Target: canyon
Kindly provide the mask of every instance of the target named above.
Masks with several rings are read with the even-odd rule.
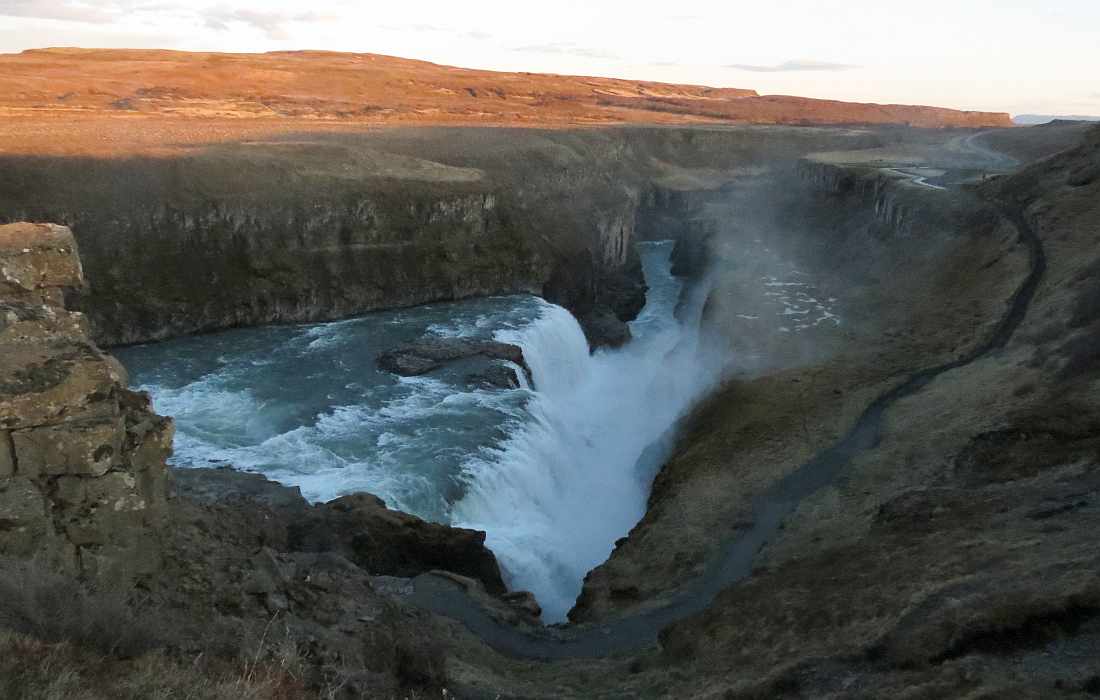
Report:
[[[560,77],[516,76],[497,105],[503,127],[458,126],[501,76],[374,57],[269,55],[247,60],[281,74],[377,61],[408,80],[385,109],[415,111],[439,85],[456,92],[448,112],[416,127],[344,125],[344,104],[263,97],[278,117],[226,114],[205,120],[203,110],[244,111],[255,95],[172,81],[188,60],[226,64],[212,79],[227,80],[244,57],[53,50],[3,58],[9,65],[49,66],[67,79],[113,86],[61,99],[20,86],[2,108],[50,114],[14,117],[0,133],[0,247],[0,548],[7,572],[41,565],[101,590],[130,590],[171,633],[150,644],[189,683],[212,670],[192,659],[246,656],[273,669],[287,696],[403,697],[414,692],[471,697],[1091,697],[1100,682],[1100,590],[1095,543],[1100,435],[1096,234],[1100,213],[1100,129],[1079,123],[1004,130],[1002,119],[917,112],[880,121],[860,106],[827,107],[733,91]],[[700,347],[722,358],[722,375],[675,422],[637,522],[585,578],[567,624],[543,626],[539,601],[525,591],[510,590],[484,532],[420,520],[363,493],[309,503],[300,490],[256,475],[198,464],[167,468],[173,429],[128,382],[124,367],[101,349],[241,327],[325,321],[381,310],[505,294],[538,294],[576,317],[598,359],[633,347],[621,334],[644,307],[639,242],[675,240],[670,269],[682,282],[681,317],[698,301]],[[86,136],[111,109],[152,126],[109,157]],[[535,128],[512,128],[525,112],[507,100],[536,84],[576,111],[532,110]],[[89,651],[123,680],[149,655]],[[53,153],[11,136],[46,124],[60,128]],[[160,91],[135,92],[133,65],[152,61]],[[769,103],[833,125],[721,124],[713,121],[806,121]],[[705,357],[694,350],[664,364],[669,375]],[[278,651],[292,646],[301,666],[282,674]],[[467,344],[518,361],[513,345]],[[33,668],[26,646],[7,656]],[[193,139],[165,139],[180,124]]]

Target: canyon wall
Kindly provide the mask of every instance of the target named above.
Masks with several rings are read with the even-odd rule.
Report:
[[[872,214],[873,223],[889,235],[907,237],[914,235],[915,226],[941,227],[950,224],[950,206],[944,209],[938,198],[930,200],[936,193],[926,186],[914,183],[912,178],[900,173],[874,168],[861,168],[809,159],[799,161],[798,172],[800,177],[817,191],[847,201]]]
[[[742,180],[718,192],[663,196],[680,203],[670,209],[701,234],[684,237],[677,262],[684,272],[698,274],[697,260],[709,261],[713,286],[704,310],[705,335],[724,345],[730,380],[685,421],[675,450],[654,480],[645,516],[617,545],[607,561],[589,572],[570,619],[575,622],[599,622],[646,610],[669,601],[689,581],[706,575],[706,566],[752,521],[756,488],[781,478],[842,434],[876,389],[919,367],[950,361],[982,340],[1001,314],[1028,259],[1012,228],[972,192],[938,190],[914,184],[910,178],[874,167],[849,167],[805,159],[761,177]],[[829,299],[836,320],[799,327],[799,311],[770,301],[787,290],[800,290],[808,301],[791,303],[804,309]]]
[[[616,270],[625,264],[633,237],[634,205],[630,188],[610,186],[602,202],[584,207],[586,181],[562,184],[560,197],[531,202],[520,188],[475,181],[351,181],[306,174],[306,183],[284,182],[261,165],[212,164],[201,159],[71,162],[64,169],[84,176],[67,183],[53,178],[58,164],[25,161],[15,166],[20,179],[7,189],[3,216],[12,220],[61,220],[76,230],[92,284],[72,300],[90,316],[95,339],[106,345],[133,343],[242,325],[328,320],[371,310],[519,291],[537,293],[565,259],[594,271]],[[581,202],[572,212],[557,212],[574,202]]]
[[[51,225],[16,224],[0,226],[0,557],[37,558],[74,573],[92,577],[127,577],[155,568],[155,552],[142,529],[165,503],[168,477],[165,460],[170,451],[173,432],[172,420],[153,414],[146,396],[127,390],[125,370],[91,342],[84,317],[63,307],[64,291],[81,287],[84,279],[73,236],[67,228]]]
[[[638,238],[678,238],[686,231],[682,209],[691,191],[712,191],[732,178],[791,159],[814,148],[871,143],[877,138],[871,133],[804,129],[714,130],[630,129],[591,131],[441,129],[389,131],[367,136],[304,135],[293,140],[223,144],[163,157],[101,158],[4,157],[0,163],[0,221],[57,221],[73,228],[91,284],[69,300],[88,315],[95,340],[104,345],[128,344],[238,326],[328,320],[373,310],[485,295],[523,292],[540,294],[571,309],[583,322],[594,346],[617,334],[644,303],[644,289],[632,242]]]

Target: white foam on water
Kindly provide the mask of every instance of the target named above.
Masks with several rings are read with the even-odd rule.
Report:
[[[178,388],[169,387],[171,374],[153,375],[143,388],[152,392],[157,410],[178,420],[175,463],[181,466],[233,465],[300,488],[308,500],[321,501],[362,490],[379,495],[392,507],[430,518],[485,530],[513,588],[534,590],[549,621],[562,620],[577,596],[584,574],[607,558],[615,540],[626,534],[643,514],[651,479],[661,456],[653,447],[717,376],[717,370],[698,353],[696,303],[690,323],[676,321],[681,284],[668,273],[671,244],[652,244],[642,257],[650,287],[645,308],[631,326],[634,339],[620,350],[591,353],[578,323],[565,309],[529,298],[504,298],[469,314],[431,307],[302,328],[283,346],[291,355],[265,355],[262,344],[239,354],[223,354],[219,368]],[[512,364],[520,389],[469,389],[453,378],[376,376],[371,365],[349,364],[368,335],[393,324],[420,324],[437,334],[493,336],[522,346],[533,382],[519,366]],[[296,373],[302,395],[276,391],[281,372]],[[334,371],[339,380],[314,397],[303,377],[331,377]]]
[[[467,453],[439,443],[448,439],[444,431],[436,427],[444,417],[464,416],[480,409],[492,409],[506,425],[518,424],[525,415],[513,392],[485,390],[457,391],[454,386],[433,377],[398,377],[383,403],[370,399],[370,388],[362,388],[362,402],[330,407],[308,423],[280,429],[264,408],[248,389],[232,390],[227,387],[234,375],[230,366],[178,388],[153,385],[140,386],[154,396],[156,410],[175,417],[178,427],[172,460],[177,466],[194,467],[229,464],[240,470],[261,472],[271,479],[300,487],[304,496],[311,501],[325,501],[353,492],[368,491],[382,497],[392,507],[428,516],[445,517],[449,509],[437,477],[417,468],[426,454],[449,457],[456,466]],[[313,340],[333,338],[332,329],[300,335]]]
[[[521,345],[536,387],[527,409],[531,417],[496,448],[484,450],[463,465],[470,483],[466,494],[452,509],[455,524],[487,531],[487,544],[500,560],[511,588],[534,591],[549,622],[562,621],[575,601],[586,573],[607,558],[616,542],[643,516],[653,470],[638,466],[644,450],[661,437],[718,377],[718,363],[703,361],[698,351],[697,317],[683,325],[672,316],[681,285],[666,272],[671,245],[665,244],[664,255],[647,274],[652,290],[634,328],[637,338],[619,350],[591,353],[579,324],[565,309],[547,303],[538,321],[522,331],[498,333],[499,339]]]

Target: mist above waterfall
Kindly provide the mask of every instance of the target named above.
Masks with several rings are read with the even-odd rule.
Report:
[[[683,284],[669,273],[672,242],[643,244],[643,260],[649,289],[646,306],[631,326],[634,339],[619,350],[590,352],[578,322],[564,309],[547,303],[540,317],[525,330],[498,332],[497,338],[521,345],[537,389],[528,405],[529,420],[499,445],[483,450],[463,464],[469,484],[465,496],[453,506],[453,524],[487,531],[487,543],[500,560],[511,588],[534,591],[548,622],[562,621],[575,601],[586,573],[608,557],[615,543],[643,516],[653,472],[665,455],[660,448],[669,429],[719,377],[720,363],[704,352],[699,340],[699,300],[689,301],[676,318]]]

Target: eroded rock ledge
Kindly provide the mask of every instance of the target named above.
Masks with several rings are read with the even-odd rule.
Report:
[[[177,495],[197,503],[235,505],[248,509],[258,503],[268,510],[270,529],[285,532],[285,541],[277,548],[283,551],[338,555],[371,574],[406,578],[434,570],[444,570],[478,581],[490,594],[499,595],[507,592],[496,559],[484,545],[486,533],[427,522],[408,514],[388,509],[384,501],[368,493],[347,495],[326,503],[311,505],[303,498],[299,489],[272,482],[257,474],[244,473],[228,468],[213,469],[181,469],[174,472]]]

